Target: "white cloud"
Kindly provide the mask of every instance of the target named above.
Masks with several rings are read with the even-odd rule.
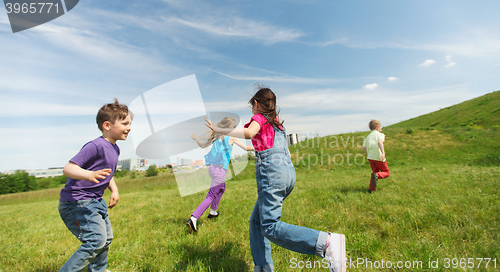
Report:
[[[44,24],[37,27],[42,31],[52,31],[57,33],[57,35],[43,35],[39,37],[45,38],[47,42],[78,54],[82,54],[95,60],[104,63],[108,66],[125,70],[140,71],[146,69],[152,71],[156,69],[165,70],[165,65],[159,62],[157,58],[146,54],[128,44],[123,43],[100,35],[91,31],[78,29],[50,24]],[[129,65],[133,63],[135,65]]]
[[[345,37],[346,38],[341,38],[337,40],[333,40],[325,42],[301,42],[301,43],[310,45],[314,46],[325,47],[331,45],[339,44],[346,45],[348,44],[349,38]]]
[[[226,77],[233,79],[239,80],[258,81],[282,82],[285,83],[293,83],[316,84],[328,84],[333,83],[339,81],[336,79],[325,79],[305,78],[285,75],[275,76],[247,76],[231,75],[220,72],[214,70],[210,70],[212,71]]]
[[[451,62],[449,63],[443,67],[448,68],[454,66],[458,63],[455,62]]]
[[[370,113],[351,113],[340,115],[333,115],[329,114],[309,116],[292,113],[295,111],[288,111],[285,113],[280,115],[281,120],[285,120],[284,124],[286,128],[287,134],[292,133],[297,133],[301,134],[301,137],[306,137],[310,138],[314,137],[318,134],[321,136],[331,135],[350,132],[368,130],[368,122],[375,117]],[[297,105],[296,109],[298,109]]]
[[[446,36],[442,36],[433,41],[423,42],[418,40],[406,39],[399,39],[393,40],[389,39],[377,40],[365,40],[354,37],[347,39],[339,39],[338,42],[347,47],[366,49],[384,48],[403,49],[416,50],[451,53],[455,55],[474,57],[484,57],[496,59],[500,56],[500,36],[496,30],[479,27],[471,27],[467,28],[458,28],[458,32],[454,33],[450,33]]]
[[[96,106],[94,105],[90,106],[74,104],[61,104],[51,103],[36,101],[28,101],[21,99],[15,100],[11,100],[7,103],[3,104],[0,108],[0,117],[17,116],[64,116],[87,115],[94,115],[96,112]]]
[[[19,92],[28,91],[32,93],[52,93],[77,95],[86,93],[87,97],[99,92],[98,97],[102,96],[102,91],[110,87],[105,80],[115,77],[121,77],[125,80],[132,80],[133,77],[122,77],[122,75],[131,75],[145,81],[150,80],[156,76],[166,74],[184,74],[180,68],[164,62],[153,51],[135,47],[129,43],[120,41],[121,37],[115,38],[105,33],[106,29],[102,24],[97,23],[92,14],[88,18],[79,14],[74,16],[79,20],[71,20],[64,16],[53,23],[43,24],[34,28],[18,34],[3,35],[0,50],[0,74],[4,75],[0,80],[0,85],[6,90]],[[86,76],[99,75],[100,82],[86,80]],[[118,85],[116,81],[111,88]],[[78,21],[78,25],[73,21]]]
[[[423,67],[425,68],[428,67],[433,64],[437,62],[436,61],[431,59],[427,60],[423,63],[418,66]]]
[[[4,145],[0,148],[0,169],[5,170],[12,170],[20,168],[27,169],[39,169],[43,168],[64,166],[66,162],[74,156],[85,143],[98,137],[100,133],[95,124],[73,124],[61,127],[29,128],[0,128],[0,132],[2,136],[2,142],[10,144]]]
[[[376,89],[379,85],[377,83],[374,83],[370,84],[365,84],[367,85],[363,86],[363,89],[369,90],[370,91]]]
[[[245,111],[250,111],[248,101],[228,101],[226,102],[206,102],[204,103],[207,111],[209,112],[214,111],[223,111],[234,112]]]
[[[213,36],[242,38],[257,41],[266,44],[273,44],[281,42],[288,42],[296,40],[305,35],[301,31],[275,25],[268,21],[256,20],[241,15],[238,5],[221,5],[215,4],[209,1],[203,1],[195,5],[185,1],[173,1],[169,0],[164,2],[172,9],[177,11],[175,16],[166,16],[162,17],[163,21],[161,27],[164,28],[167,24],[173,31],[184,31],[182,26],[194,29]],[[200,41],[199,33],[192,32],[190,38],[196,41]],[[203,43],[207,43],[206,39],[201,39]],[[168,14],[173,12],[164,12]]]
[[[238,17],[226,17],[223,19],[219,17],[215,18],[206,17],[202,18],[194,18],[184,19],[174,17],[166,19],[168,22],[186,26],[199,30],[212,35],[223,36],[230,36],[239,37],[262,41],[267,44],[272,44],[280,42],[287,42],[295,40],[304,35],[304,34],[297,30],[289,29],[273,26],[264,22],[260,22]]]
[[[452,56],[451,55],[447,55],[445,58],[448,62],[448,64],[443,67],[448,68],[456,65],[458,63],[456,62],[452,62],[451,60]]]
[[[155,15],[150,13],[134,15],[106,10],[93,10],[90,16],[95,15],[109,19],[109,23],[115,28],[119,29],[124,26],[131,27],[139,27],[147,31],[163,36],[167,39],[172,40],[183,45],[187,44],[197,50],[206,50],[193,45],[194,44],[205,46],[210,43],[209,39],[225,37],[241,38],[263,43],[267,45],[283,42],[295,41],[299,38],[306,35],[299,30],[274,25],[267,21],[260,21],[240,16],[238,11],[229,6],[220,6],[207,2],[201,2],[195,5],[191,3],[187,2],[163,1],[170,6],[162,12],[162,8],[159,8]],[[204,34],[208,35],[201,37]]]
[[[37,128],[25,127],[11,128],[6,128],[0,127],[0,133],[2,142],[7,144],[0,145],[0,171],[20,169],[32,170],[37,169],[44,169],[50,167],[63,167],[81,148],[86,143],[102,135],[95,123],[61,123],[62,126],[52,126]],[[137,157],[131,139],[124,141],[118,141],[117,143],[120,148],[120,158],[126,158]],[[134,129],[132,122],[132,130]]]
[[[367,123],[370,119],[378,119],[386,126],[443,108],[473,98],[467,89],[467,84],[460,84],[438,88],[414,90],[407,92],[388,90],[381,90],[377,96],[369,96],[362,90],[354,90],[343,92],[331,89],[317,90],[286,95],[278,98],[278,105],[282,110],[281,118],[286,121],[287,133],[297,133],[314,135],[318,133],[322,136],[355,131],[368,130]]]
[[[399,78],[395,77],[390,77],[389,76],[388,81],[393,82],[399,80]]]
[[[299,92],[278,97],[278,106],[283,109],[291,109],[296,108],[300,105],[301,108],[308,109],[347,112],[354,112],[378,110],[377,104],[380,103],[386,104],[399,109],[404,109],[410,104],[427,106],[436,103],[442,105],[444,100],[444,106],[449,105],[457,99],[461,100],[463,97],[456,97],[450,96],[453,92],[464,93],[467,85],[462,84],[460,85],[454,85],[437,88],[418,90],[413,90],[409,92],[390,90],[380,90],[380,95],[374,96],[366,95],[365,91],[360,89],[345,91],[333,89],[317,89],[304,92]],[[428,102],[429,99],[435,99],[433,103]]]

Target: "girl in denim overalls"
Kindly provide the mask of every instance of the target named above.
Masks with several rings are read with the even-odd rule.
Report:
[[[269,88],[258,86],[258,91],[249,102],[252,106],[253,116],[243,129],[235,130],[222,129],[212,126],[211,122],[207,120],[207,125],[215,132],[240,138],[251,139],[255,149],[255,158],[258,198],[250,218],[250,226],[249,230],[251,251],[255,266],[254,271],[274,271],[273,262],[271,256],[271,242],[284,248],[301,253],[319,256],[328,260],[329,271],[346,271],[345,237],[341,234],[328,233],[285,223],[280,220],[283,202],[294,188],[296,177],[294,168],[286,142],[286,136],[285,129],[279,121],[276,109],[276,98],[274,94]]]
[[[236,138],[214,133],[212,132],[209,138],[204,141],[194,134],[190,135],[202,149],[212,144],[211,150],[205,157],[206,166],[209,166],[208,172],[212,180],[211,182],[210,189],[206,197],[195,210],[187,221],[186,224],[192,232],[197,232],[197,221],[210,205],[211,211],[209,212],[208,219],[218,217],[219,213],[217,211],[218,205],[221,198],[225,191],[225,176],[229,166],[233,143],[247,151],[253,151],[253,147],[244,145],[241,141]],[[233,117],[226,117],[217,124],[217,127],[234,129],[237,125]]]

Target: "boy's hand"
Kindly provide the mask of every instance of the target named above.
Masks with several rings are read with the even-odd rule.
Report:
[[[382,153],[384,154],[380,154],[382,155],[380,156],[382,161],[385,161],[385,153]]]
[[[98,179],[104,179],[111,174],[112,170],[110,169],[103,169],[101,170],[93,171],[89,171],[89,175],[88,180],[93,182],[95,183],[99,183]]]
[[[112,192],[111,195],[109,204],[108,208],[110,209],[114,207],[118,203],[119,197],[119,193],[117,192]]]

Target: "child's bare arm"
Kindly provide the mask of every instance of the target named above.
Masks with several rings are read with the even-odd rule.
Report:
[[[378,143],[379,148],[381,152],[381,160],[384,161],[385,161],[385,155],[384,144],[382,140],[379,140]]]
[[[234,144],[238,145],[241,148],[247,151],[253,151],[254,149],[254,147],[252,146],[248,146],[244,144],[238,139],[234,137],[230,137],[229,142],[231,145]]]
[[[119,198],[119,194],[117,186],[115,182],[114,178],[115,177],[111,178],[108,188],[110,189],[111,193],[109,204],[109,206],[108,206],[110,209],[114,207],[118,202]]]
[[[366,146],[362,146],[362,150],[364,153],[366,157],[367,155],[367,153]]]
[[[76,179],[83,180],[87,180],[91,181],[95,183],[99,183],[98,179],[104,179],[111,174],[112,169],[104,169],[95,171],[91,171],[83,169],[81,167],[71,161],[67,163],[63,169],[63,174],[71,178]]]
[[[229,136],[238,138],[249,139],[253,138],[260,130],[260,126],[257,122],[253,121],[251,123],[248,128],[241,128],[235,129],[225,128],[221,128],[212,125],[211,121],[206,118],[205,117],[206,123],[207,121],[206,126],[208,127],[215,132],[218,133]]]

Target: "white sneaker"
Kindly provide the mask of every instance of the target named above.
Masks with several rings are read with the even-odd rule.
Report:
[[[191,218],[187,220],[186,225],[187,223],[187,225],[191,231],[191,232],[195,233],[197,232],[197,228],[196,225],[197,219],[193,216],[191,216]]]
[[[331,272],[345,272],[347,264],[346,254],[345,239],[345,235],[342,234],[330,233],[330,244],[326,250],[325,257],[328,261],[328,265]]]

